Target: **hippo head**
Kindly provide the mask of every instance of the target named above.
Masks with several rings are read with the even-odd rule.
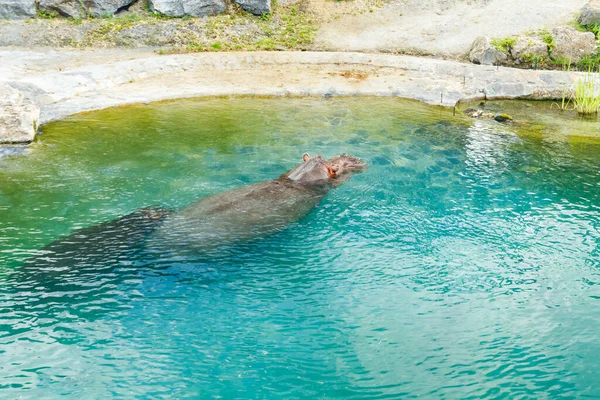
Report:
[[[286,177],[294,181],[305,184],[322,184],[327,183],[336,186],[346,181],[353,172],[360,172],[366,168],[366,163],[360,159],[344,154],[336,156],[328,160],[324,159],[320,154],[311,158],[307,152],[303,156],[303,162],[284,175]]]

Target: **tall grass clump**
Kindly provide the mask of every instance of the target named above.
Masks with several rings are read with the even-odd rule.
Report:
[[[597,114],[600,108],[600,72],[596,72],[590,67],[584,77],[579,78],[575,86],[575,91],[573,101],[575,108],[579,114],[588,116]]]
[[[563,111],[567,110],[572,100],[573,96],[572,90],[566,85],[563,84],[562,94],[561,99],[561,104],[557,106]],[[563,62],[562,68],[563,72],[571,72],[571,66],[572,64],[570,59],[568,62]]]

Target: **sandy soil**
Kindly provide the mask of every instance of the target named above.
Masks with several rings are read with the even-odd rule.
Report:
[[[587,2],[587,0],[392,0],[383,7],[366,13],[351,15],[343,15],[324,24],[317,35],[316,46],[324,50],[373,52],[380,51],[430,55],[445,57],[456,57],[466,53],[477,36],[504,37],[522,32],[553,27],[573,21],[575,16]]]

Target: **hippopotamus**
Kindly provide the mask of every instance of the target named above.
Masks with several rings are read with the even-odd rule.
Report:
[[[36,316],[41,319],[64,312],[70,315],[90,319],[94,319],[106,312],[111,311],[111,307],[104,307],[96,305],[94,300],[124,296],[119,294],[123,287],[117,286],[130,281],[135,281],[139,273],[139,253],[143,253],[145,241],[172,210],[154,206],[143,208],[121,217],[89,227],[77,230],[71,234],[52,242],[40,250],[20,266],[11,271],[0,290],[18,299],[27,299],[27,301],[14,301],[11,307],[13,312]]]
[[[13,281],[19,284],[14,289],[34,287],[39,292],[76,292],[83,288],[90,291],[89,282],[99,282],[99,275],[110,276],[115,280],[114,271],[120,268],[131,269],[130,263],[139,251],[149,251],[148,257],[161,256],[163,250],[202,250],[207,251],[275,233],[309,213],[331,189],[343,183],[355,172],[360,172],[366,168],[366,163],[359,159],[343,154],[327,160],[320,156],[311,157],[304,153],[301,163],[276,179],[247,186],[234,190],[206,197],[178,211],[156,206],[146,207],[116,219],[78,230],[47,245],[15,271]]]
[[[71,234],[50,243],[40,250],[37,255],[27,260],[16,272],[20,277],[17,281],[25,285],[44,286],[56,284],[56,278],[60,278],[62,282],[68,281],[75,284],[80,281],[72,276],[82,277],[86,274],[97,274],[101,272],[109,272],[113,269],[119,267],[121,261],[127,261],[133,251],[139,249],[150,235],[173,210],[156,206],[142,208],[119,218],[75,231]]]
[[[312,157],[306,153],[302,157],[302,162],[276,179],[258,183],[234,190],[205,197],[166,218],[163,224],[158,228],[150,242],[173,249],[200,250],[209,250],[226,245],[261,237],[277,232],[297,220],[308,214],[331,189],[345,182],[354,173],[366,169],[366,163],[360,159],[344,154],[333,157],[328,160],[319,155]]]

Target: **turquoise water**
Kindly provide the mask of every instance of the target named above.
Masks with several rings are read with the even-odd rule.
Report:
[[[118,108],[76,116],[43,127],[44,132],[25,155],[0,157],[0,398],[38,399],[63,397],[77,399],[136,398],[478,398],[600,398],[600,156],[600,143],[548,138],[491,121],[466,121],[445,111],[395,99],[224,99],[191,100]],[[299,162],[304,151],[331,156],[343,151],[366,159],[369,169],[330,193],[312,213],[280,233],[236,247],[217,256],[153,254],[141,244],[130,248],[120,240],[108,241],[105,247],[83,247],[56,267],[39,252],[45,245],[77,229],[113,219],[152,204],[176,209],[206,195],[277,177]],[[21,266],[31,256],[39,269]]]

